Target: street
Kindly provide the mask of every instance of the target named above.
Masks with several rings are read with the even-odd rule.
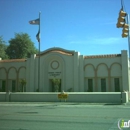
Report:
[[[61,103],[0,103],[0,130],[118,130],[118,126],[117,126],[119,119],[121,119],[130,120],[130,105],[116,105],[108,104],[110,105],[100,104],[96,104],[76,103],[69,103],[63,102]]]

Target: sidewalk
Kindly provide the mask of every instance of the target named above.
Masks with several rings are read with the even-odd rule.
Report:
[[[21,105],[19,106],[28,105],[34,106],[41,105],[102,105],[100,106],[109,105],[130,105],[130,102],[126,103],[121,103],[123,104],[119,103],[93,103],[79,102],[67,102],[61,101],[63,102],[0,102],[0,106],[4,105],[8,106],[9,104],[9,106],[12,105]]]

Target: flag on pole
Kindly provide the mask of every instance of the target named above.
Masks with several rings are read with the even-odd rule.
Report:
[[[40,28],[37,34],[36,33],[36,38],[38,41],[39,43],[40,41]]]
[[[40,19],[39,18],[34,20],[29,21],[29,23],[35,25],[39,25],[40,23]]]
[[[40,44],[40,12],[39,14],[39,18],[34,20],[29,21],[30,24],[35,25],[39,25],[39,29],[37,35],[36,33],[36,38]]]

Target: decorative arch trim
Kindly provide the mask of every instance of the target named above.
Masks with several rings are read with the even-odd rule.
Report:
[[[16,68],[14,67],[10,67],[8,70],[8,74],[10,70],[14,68],[17,74],[17,72],[18,72]]]
[[[48,53],[53,52],[62,54],[67,55],[74,55],[74,53],[75,51],[63,49],[64,48],[54,47],[52,48],[50,48],[42,52],[41,52],[40,56],[44,55]],[[36,55],[39,56],[39,54]]]
[[[92,66],[95,72],[95,68],[93,64],[87,64],[84,66],[84,70],[85,72],[85,68],[90,65],[91,66]]]
[[[118,64],[121,68],[122,70],[122,67],[120,63],[116,62],[115,62],[111,64],[110,69],[111,71],[112,66]]]
[[[0,70],[3,69],[4,69],[7,74],[7,71],[5,67],[1,67]]]
[[[21,66],[18,70],[18,74],[20,71],[20,69],[24,68],[26,71],[26,67],[25,66]]]
[[[63,57],[60,55],[52,53],[53,54],[48,55],[43,61],[44,61],[44,64],[51,56],[55,56],[60,58],[64,63],[65,66],[65,61]]]
[[[98,67],[101,65],[105,65],[108,71],[108,69],[109,69],[107,65],[108,64],[102,63],[101,63],[97,65],[96,70],[98,70]]]

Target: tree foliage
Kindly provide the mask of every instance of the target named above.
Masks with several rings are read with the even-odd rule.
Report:
[[[22,92],[26,91],[25,90],[25,87],[27,82],[26,79],[22,79],[18,82],[20,82],[22,88]]]
[[[57,92],[59,91],[60,79],[52,79],[52,83],[54,84],[54,91]]]
[[[37,53],[37,49],[35,48],[34,44],[31,40],[28,34],[26,33],[16,33],[15,36],[15,38],[10,39],[9,42],[9,46],[7,48],[6,52],[8,55],[10,59],[17,59],[26,58],[30,57],[31,54],[35,54]]]
[[[5,41],[3,39],[1,35],[0,37],[0,58],[4,59],[8,59],[8,55],[6,53],[7,46]]]

